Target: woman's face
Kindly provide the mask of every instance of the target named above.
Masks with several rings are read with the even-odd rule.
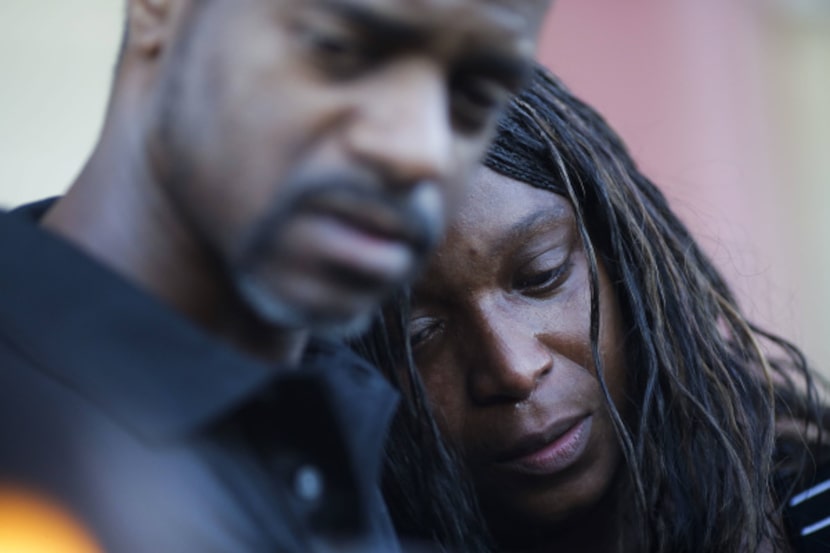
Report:
[[[570,203],[562,196],[535,188],[486,169],[481,169],[470,187],[461,212],[415,290],[411,334],[416,362],[447,438],[461,450],[471,470],[483,507],[492,526],[519,520],[519,526],[554,525],[596,504],[608,489],[620,461],[620,450],[592,360],[590,336],[590,297],[589,268]],[[605,369],[605,379],[616,406],[623,409],[626,377],[623,326],[613,287],[601,263],[599,267],[600,349]]]

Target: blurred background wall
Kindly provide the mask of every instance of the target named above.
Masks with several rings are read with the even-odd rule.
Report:
[[[122,0],[0,0],[0,206],[8,206],[63,191],[76,175],[95,142],[102,120],[121,30],[124,9]]]
[[[830,377],[830,127],[830,0],[556,0],[540,48],[540,59],[562,77],[575,92],[602,112],[627,142],[644,171],[658,183],[737,290],[745,308],[760,322],[802,345],[810,358]],[[63,191],[77,174],[100,129],[122,24],[122,0],[1,0],[0,5],[0,206],[10,206]]]
[[[542,60],[565,80],[576,93],[599,109],[622,135],[642,168],[662,189],[735,288],[745,309],[760,323],[798,342],[826,375],[830,376],[830,65],[830,0],[556,0],[539,53]]]

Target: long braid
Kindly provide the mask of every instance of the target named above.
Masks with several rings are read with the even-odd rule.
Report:
[[[634,508],[619,509],[631,518],[624,537],[633,550],[660,553],[710,553],[756,551],[761,543],[778,543],[783,536],[779,526],[781,500],[771,486],[785,465],[777,453],[786,450],[789,476],[805,473],[822,443],[788,442],[776,436],[776,420],[792,417],[817,430],[830,428],[830,412],[818,401],[817,382],[801,352],[794,345],[751,324],[742,313],[729,286],[669,206],[663,194],[637,168],[619,137],[594,110],[577,99],[547,71],[537,66],[532,84],[511,103],[484,164],[497,172],[567,198],[572,205],[590,268],[592,354],[600,384],[613,419],[625,464],[627,482],[635,496]],[[390,455],[392,509],[401,527],[457,547],[465,534],[477,533],[477,505],[464,484],[450,501],[435,506],[433,491],[464,475],[448,448],[443,446],[411,358],[407,335],[409,298],[404,294],[391,303],[369,337],[368,356],[402,387],[410,406],[402,411],[399,438]],[[624,420],[609,393],[598,348],[599,327],[598,258],[606,266],[628,328],[626,365],[630,371],[630,420]],[[432,508],[453,522],[441,524],[423,510]],[[487,550],[484,539],[463,551]],[[434,468],[441,476],[421,474]]]
[[[636,345],[632,354],[639,420],[626,427],[616,415],[618,434],[634,486],[638,492],[642,533],[638,541],[649,551],[753,551],[764,539],[771,539],[769,517],[777,508],[772,488],[776,395],[802,406],[798,413],[817,421],[820,412],[810,371],[798,349],[782,339],[758,330],[743,317],[730,289],[654,185],[638,171],[623,144],[597,113],[574,97],[557,80],[539,68],[532,86],[516,99],[485,164],[496,171],[566,197],[572,202],[588,256],[596,246],[608,266]],[[772,385],[772,373],[797,374],[808,392]],[[786,361],[771,365],[760,341],[777,345]],[[592,314],[599,296],[592,290]],[[592,316],[592,342],[597,336]]]

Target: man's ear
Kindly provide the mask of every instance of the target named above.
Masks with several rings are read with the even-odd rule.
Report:
[[[128,40],[127,49],[132,50],[143,57],[153,58],[157,57],[171,37],[173,30],[172,5],[177,0],[129,0],[128,27]]]

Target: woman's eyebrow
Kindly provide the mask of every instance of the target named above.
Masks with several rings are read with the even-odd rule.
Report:
[[[540,209],[530,212],[509,226],[505,233],[493,242],[488,249],[488,254],[492,256],[512,246],[515,242],[524,240],[530,235],[538,232],[542,230],[554,229],[564,223],[564,214],[565,210],[563,206],[557,206],[559,207]]]

